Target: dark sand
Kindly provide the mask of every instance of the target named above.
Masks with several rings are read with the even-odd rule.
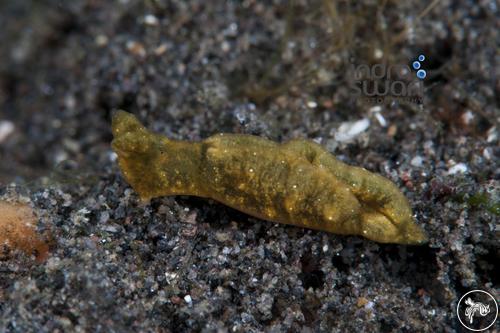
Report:
[[[419,19],[428,2],[360,1],[327,7],[324,1],[112,1],[15,1],[0,2],[0,199],[27,200],[37,213],[40,231],[50,230],[53,240],[49,259],[40,265],[20,253],[0,262],[0,332],[451,332],[462,331],[454,310],[462,294],[477,287],[499,296],[499,276],[493,269],[499,262],[498,226],[500,186],[499,153],[499,10],[493,1],[443,1]],[[417,218],[430,237],[429,245],[418,247],[379,244],[356,237],[345,237],[260,221],[212,201],[188,197],[160,197],[143,206],[121,176],[111,149],[110,115],[116,108],[135,113],[151,129],[177,139],[197,140],[219,132],[250,133],[281,141],[299,137],[315,139],[344,161],[377,172],[395,181],[409,199]],[[353,81],[352,65],[382,63],[410,65],[420,53],[427,57],[422,66],[427,72],[422,103],[400,100],[375,105],[354,95],[348,84]],[[359,121],[356,132],[348,133],[345,122]]]

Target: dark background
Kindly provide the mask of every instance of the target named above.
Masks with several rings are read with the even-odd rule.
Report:
[[[438,1],[426,10],[430,2],[388,1],[131,1],[36,1],[1,1],[0,6],[0,123],[13,129],[0,141],[0,199],[28,200],[38,216],[40,230],[49,230],[53,237],[49,259],[40,265],[21,254],[0,262],[0,331],[26,332],[57,331],[259,332],[343,332],[348,331],[449,332],[462,330],[455,314],[456,301],[468,290],[480,288],[498,296],[499,276],[493,270],[499,258],[498,229],[500,182],[498,137],[499,109],[499,11],[495,1]],[[158,198],[143,206],[121,176],[110,146],[110,114],[116,108],[135,113],[150,129],[178,139],[199,140],[217,132],[251,133],[279,141],[300,137],[315,139],[344,161],[377,172],[396,182],[411,202],[418,221],[430,236],[429,245],[418,247],[379,244],[356,237],[345,237],[260,221],[211,201],[187,197]],[[352,96],[350,60],[362,64],[410,64],[420,54],[427,56],[422,65],[428,74],[422,103],[386,102],[377,105]],[[338,141],[348,122],[368,119],[371,126],[348,141]]]

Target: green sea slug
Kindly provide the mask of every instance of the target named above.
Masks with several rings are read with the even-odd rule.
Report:
[[[395,185],[387,179],[362,168],[350,166],[338,160],[323,147],[311,141],[299,139],[280,144],[257,136],[237,134],[218,134],[199,142],[191,142],[172,140],[149,131],[130,113],[119,111],[113,115],[112,126],[114,138],[111,146],[117,154],[119,165],[125,178],[144,201],[156,197],[170,195],[189,195],[210,198],[260,219],[340,234],[357,235],[382,243],[419,244],[426,242],[425,233],[414,221],[408,201]]]

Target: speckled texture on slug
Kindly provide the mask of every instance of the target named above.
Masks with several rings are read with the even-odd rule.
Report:
[[[383,177],[369,172],[364,169],[349,166],[339,161],[321,146],[306,140],[295,140],[282,144],[276,143],[257,136],[234,134],[219,134],[200,142],[175,141],[149,131],[131,114],[121,111],[113,116],[113,133],[115,137],[112,146],[117,153],[120,166],[126,179],[144,200],[167,195],[191,195],[211,198],[253,216],[271,221],[341,234],[359,235],[375,241],[387,243],[419,244],[426,241],[426,236],[413,220],[411,209],[406,199],[393,183]]]

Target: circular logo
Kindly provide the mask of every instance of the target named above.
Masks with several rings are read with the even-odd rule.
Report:
[[[457,315],[460,322],[464,327],[472,331],[483,331],[491,327],[496,321],[498,314],[498,305],[494,297],[486,291],[480,290],[472,290],[462,296],[457,305]]]

